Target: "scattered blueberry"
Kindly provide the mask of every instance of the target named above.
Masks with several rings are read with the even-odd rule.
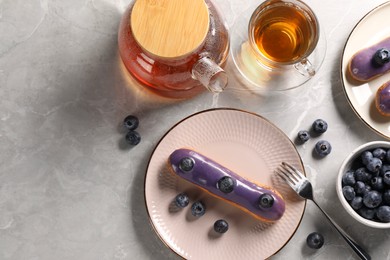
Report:
[[[366,166],[368,170],[374,173],[378,172],[382,166],[382,162],[379,158],[373,157],[368,163]]]
[[[313,131],[317,133],[323,133],[327,131],[328,126],[327,122],[321,119],[318,119],[313,122],[312,127]]]
[[[388,151],[387,149],[386,156],[386,160],[389,164],[390,162],[390,148]]]
[[[382,66],[390,61],[390,52],[389,50],[385,48],[381,48],[376,51],[373,57],[373,60],[376,65]]]
[[[355,184],[354,189],[356,194],[362,195],[363,194],[366,192],[366,187],[364,186],[366,186],[364,182],[360,181],[357,181]]]
[[[342,189],[343,194],[346,199],[346,200],[350,201],[354,199],[356,194],[353,187],[349,186],[344,186]]]
[[[381,176],[380,178],[379,176],[377,177],[373,177],[371,180],[371,186],[373,190],[375,190],[379,191],[383,190],[384,186],[383,180]]]
[[[373,157],[373,154],[369,151],[364,151],[361,156],[362,163],[365,165],[366,165],[370,162]]]
[[[178,194],[175,198],[175,202],[176,206],[182,208],[186,207],[189,203],[189,198],[186,193],[182,193]]]
[[[347,171],[342,177],[342,181],[343,185],[346,185],[351,186],[355,185],[356,182],[354,172],[352,171]]]
[[[309,234],[306,240],[308,246],[313,249],[318,249],[322,247],[324,243],[324,238],[321,234],[317,232],[314,232]]]
[[[364,205],[368,208],[375,208],[381,204],[382,200],[382,194],[377,191],[373,190],[368,192],[364,195],[363,200]]]
[[[317,142],[315,146],[315,150],[318,155],[322,157],[326,156],[331,153],[332,148],[331,144],[327,141],[323,140],[321,140]]]
[[[139,120],[136,116],[130,115],[126,117],[123,122],[125,128],[129,130],[135,130],[138,126],[139,124]]]
[[[383,192],[383,200],[384,204],[388,205],[389,207],[390,205],[390,189],[387,189],[387,190]]]
[[[302,143],[306,142],[310,139],[310,135],[308,131],[304,130],[302,130],[298,132],[298,138]]]
[[[204,204],[202,202],[198,201],[196,202],[194,202],[191,208],[191,212],[193,216],[199,217],[204,215],[206,210],[206,208]]]
[[[385,159],[386,155],[386,151],[382,148],[378,148],[374,149],[372,153],[374,155],[372,156],[378,158],[383,161]]]
[[[376,214],[379,220],[383,222],[390,222],[390,206],[380,206],[377,211]]]
[[[130,144],[131,145],[135,145],[139,144],[141,140],[141,136],[137,131],[131,130],[126,134],[125,138],[126,142]]]
[[[232,192],[234,189],[235,182],[234,181],[231,177],[227,176],[225,176],[218,180],[217,184],[217,188],[222,192],[227,194],[228,193]]]
[[[383,182],[388,185],[390,185],[390,171],[386,171],[383,175]]]
[[[193,168],[195,164],[195,162],[192,158],[188,157],[184,157],[186,158],[182,158],[179,163],[179,167],[182,171],[187,172],[191,171]]]
[[[373,209],[368,208],[364,206],[363,206],[357,211],[359,215],[366,219],[371,220],[374,218],[375,214],[376,211]]]
[[[371,173],[369,173],[365,167],[359,167],[354,173],[355,180],[358,181],[366,182],[370,180],[372,176]]]
[[[258,204],[260,208],[268,208],[272,207],[273,203],[274,203],[274,199],[273,196],[267,193],[263,193],[260,197],[259,200],[259,204]]]
[[[218,233],[222,233],[220,234],[227,232],[229,228],[228,222],[222,219],[218,220],[214,223],[214,230]]]
[[[350,204],[353,209],[358,210],[363,206],[363,198],[359,196],[356,196],[350,203]]]

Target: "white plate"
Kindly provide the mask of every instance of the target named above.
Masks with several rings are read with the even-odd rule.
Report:
[[[154,150],[149,163],[145,179],[145,197],[147,209],[151,223],[157,234],[164,243],[179,256],[190,259],[265,259],[276,253],[289,241],[301,222],[306,203],[295,194],[290,187],[274,174],[276,167],[283,161],[289,162],[304,172],[301,159],[294,145],[284,133],[264,118],[252,113],[231,109],[215,109],[201,112],[184,119],[171,129],[162,139]],[[195,186],[170,173],[167,166],[168,157],[175,150],[183,147],[192,148],[198,152],[209,157],[237,173],[250,180],[268,185],[279,191],[286,201],[286,211],[280,220],[272,224],[263,223],[237,208],[224,201],[202,191]],[[190,196],[190,205],[183,209],[177,210],[172,203],[176,195],[184,191]],[[207,210],[204,216],[198,218],[192,217],[190,206],[195,200],[201,200],[205,203]],[[222,218],[229,222],[229,230],[225,234],[218,236],[213,229],[214,222]]]
[[[360,50],[370,46],[390,36],[390,27],[386,21],[387,21],[390,15],[390,2],[386,2],[372,10],[362,18],[352,31],[345,46],[342,59],[342,80],[344,88],[348,101],[358,117],[374,131],[386,138],[390,138],[390,117],[382,116],[377,110],[375,106],[375,97],[377,89],[383,84],[390,79],[390,73],[385,74],[366,83],[359,84],[350,80],[348,74],[348,63],[354,54]]]

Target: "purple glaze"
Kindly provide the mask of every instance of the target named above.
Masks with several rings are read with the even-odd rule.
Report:
[[[355,54],[352,58],[350,62],[350,72],[355,79],[362,81],[367,81],[377,76],[384,74],[390,70],[390,62],[387,63],[381,66],[376,65],[372,60],[374,55],[379,49],[383,48],[390,49],[390,37],[389,37],[376,44],[365,49],[361,50]]]
[[[169,160],[170,165],[175,173],[186,180],[195,184],[205,189],[211,193],[226,200],[230,201],[239,205],[247,210],[263,219],[274,221],[281,218],[285,210],[285,204],[283,200],[279,195],[272,191],[261,187],[245,179],[228,169],[208,158],[192,150],[186,149],[178,149],[171,154]],[[225,176],[232,177],[235,181],[235,186],[232,192],[226,194],[220,191],[217,187],[217,181]],[[258,204],[260,196],[265,193],[268,193],[273,196],[274,200],[272,207],[268,208],[260,208]],[[188,172],[182,171],[179,167],[180,160],[186,157],[194,158],[195,164],[192,170]]]
[[[389,116],[390,114],[390,81],[382,85],[378,90],[376,94],[376,106],[380,112],[384,115]]]

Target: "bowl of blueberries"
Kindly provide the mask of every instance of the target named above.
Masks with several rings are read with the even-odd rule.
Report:
[[[362,145],[357,148],[345,159],[340,168],[337,180],[337,193],[342,205],[351,216],[358,221],[368,226],[375,228],[390,228],[390,142],[382,141],[374,141]]]

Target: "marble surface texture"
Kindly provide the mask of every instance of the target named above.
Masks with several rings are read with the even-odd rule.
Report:
[[[328,157],[318,160],[313,157],[311,144],[307,144],[297,147],[309,176],[313,183],[318,201],[329,214],[376,259],[389,259],[390,231],[368,228],[350,218],[337,199],[335,188],[335,178],[342,161],[354,148],[368,141],[383,139],[361,122],[350,107],[344,94],[340,77],[340,60],[345,42],[356,23],[371,9],[385,1],[379,0],[350,0],[306,1],[316,12],[326,36],[328,44],[326,57],[320,71],[311,81],[299,88],[269,96],[256,94],[241,90],[239,76],[230,58],[226,68],[229,75],[229,87],[217,98],[207,92],[188,100],[180,101],[159,98],[135,86],[136,82],[125,75],[117,47],[117,30],[121,16],[130,1],[124,0],[0,0],[0,7],[0,139],[0,259],[177,259],[176,255],[163,245],[150,226],[144,204],[143,185],[147,162],[158,141],[175,123],[195,112],[216,107],[232,107],[258,113],[273,122],[293,140],[300,128],[308,128],[313,120],[320,117],[328,120],[329,128],[325,138],[333,144],[333,151]],[[344,241],[326,221],[323,214],[309,201],[301,225],[289,243],[271,259],[358,259]],[[119,130],[120,123],[127,114],[136,114],[141,120],[139,131],[142,135],[142,143],[129,150],[123,141],[124,133]],[[231,27],[248,5],[257,1],[227,0],[215,0]],[[306,236],[315,229],[326,236],[325,246],[316,252],[305,247]]]

